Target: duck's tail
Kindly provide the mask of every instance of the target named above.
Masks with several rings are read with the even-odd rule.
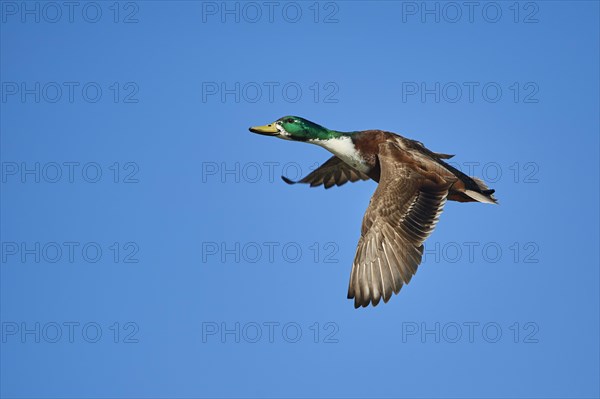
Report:
[[[448,196],[448,200],[463,202],[480,202],[484,203],[497,204],[498,202],[494,195],[495,190],[488,187],[483,180],[476,177],[470,177],[449,165],[445,164],[446,167],[453,172],[455,176],[459,179],[451,188]]]
[[[466,189],[463,193],[470,198],[475,201],[484,203],[497,204],[498,202],[494,195],[495,190],[488,187],[481,179],[474,177],[469,178],[476,183],[478,190],[474,190]]]

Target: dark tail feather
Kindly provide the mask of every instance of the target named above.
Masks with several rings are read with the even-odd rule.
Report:
[[[464,202],[479,202],[497,204],[498,202],[493,194],[495,190],[488,188],[484,181],[478,178],[468,176],[448,163],[439,160],[438,162],[446,169],[452,172],[459,180],[450,191],[448,197],[449,200]]]

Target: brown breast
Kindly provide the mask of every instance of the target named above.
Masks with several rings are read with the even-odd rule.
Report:
[[[381,170],[378,158],[379,146],[382,143],[396,135],[392,133],[380,130],[366,130],[354,134],[352,138],[354,146],[365,160],[369,166],[371,170],[367,173],[370,178],[379,183]]]

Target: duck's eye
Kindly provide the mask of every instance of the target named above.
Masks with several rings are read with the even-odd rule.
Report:
[[[288,123],[293,123],[294,121],[294,120],[290,118],[285,121]]]

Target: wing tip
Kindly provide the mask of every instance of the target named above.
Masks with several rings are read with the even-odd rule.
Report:
[[[389,302],[390,300],[397,292],[392,291],[387,295],[374,296],[370,296],[363,298],[359,298],[359,296],[348,292],[348,299],[353,299],[355,309],[361,308],[366,308],[370,305],[375,308],[382,300],[384,304]]]
[[[290,179],[282,175],[281,178],[284,182],[290,185],[293,185],[297,183],[297,182]]]

